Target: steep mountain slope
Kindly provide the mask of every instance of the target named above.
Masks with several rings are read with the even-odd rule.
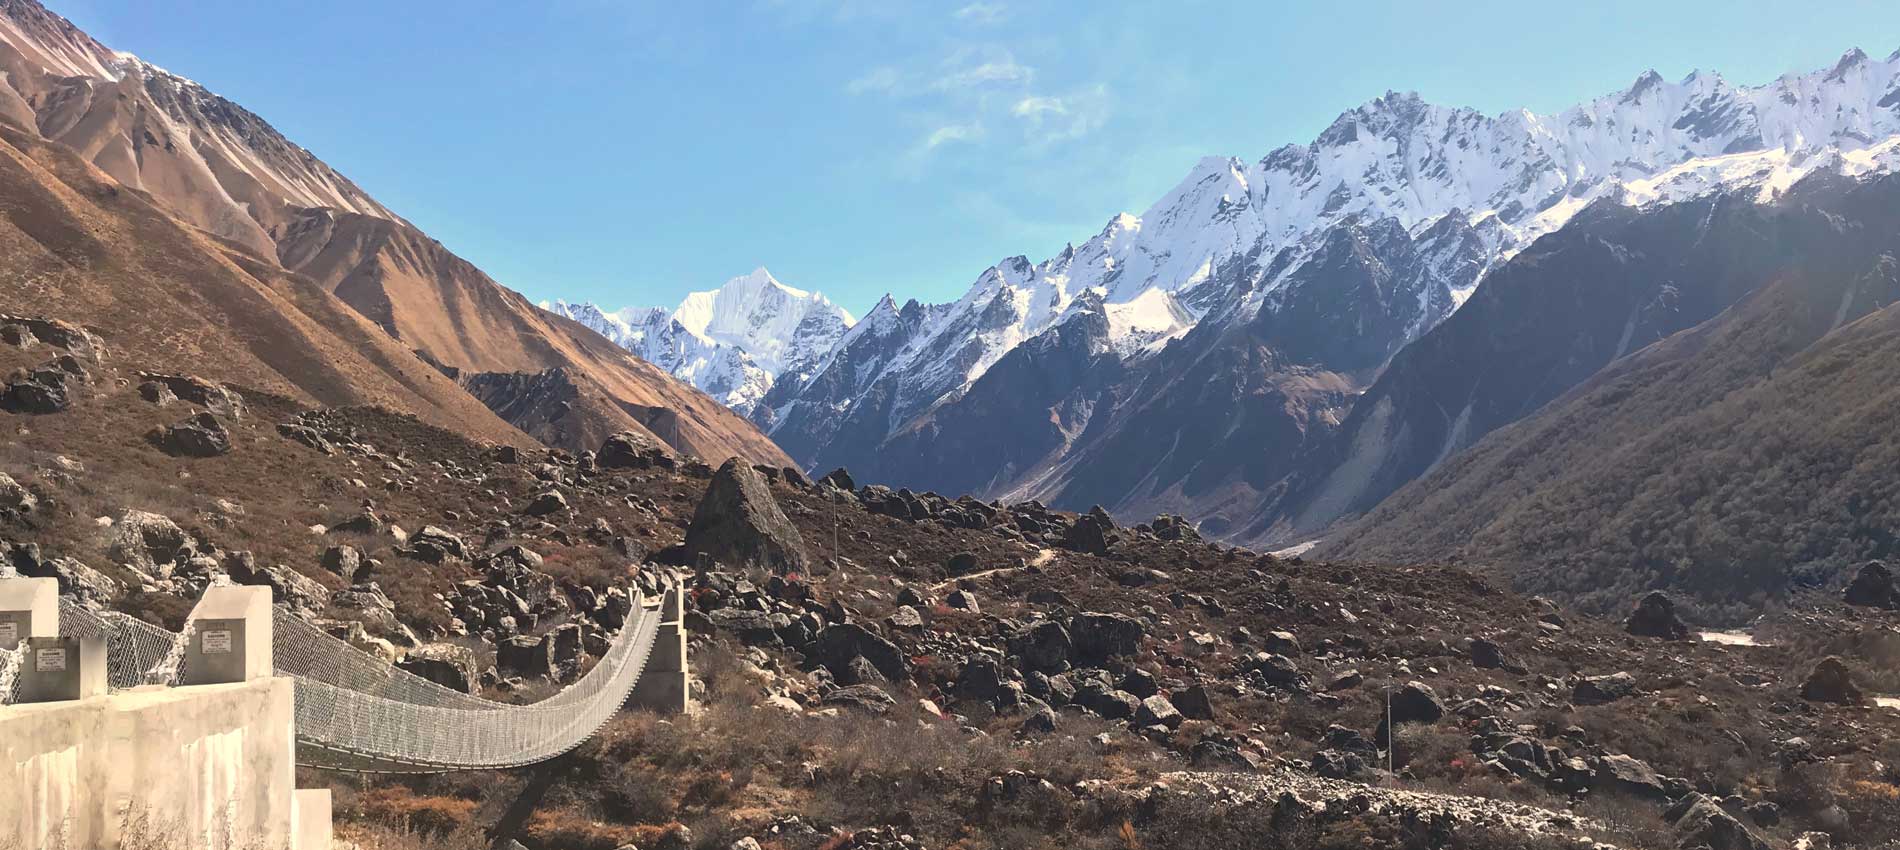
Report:
[[[425,421],[491,441],[527,446],[531,441],[317,285],[249,254],[244,248],[182,224],[140,192],[127,191],[65,147],[0,122],[0,226],[0,311],[35,317],[79,319],[103,339],[108,357],[134,360],[149,368],[200,376],[289,397],[303,403],[335,406],[372,404],[414,413]],[[33,365],[51,355],[29,346],[8,363]]]
[[[1255,526],[1254,514],[1283,488],[1275,474],[1346,415],[1353,395],[1378,374],[1386,359],[1459,308],[1487,272],[1601,199],[1637,206],[1674,202],[1737,186],[1759,187],[1769,197],[1811,170],[1828,169],[1900,132],[1900,54],[1878,62],[1855,49],[1829,69],[1744,88],[1703,72],[1673,84],[1647,72],[1629,88],[1548,117],[1520,111],[1494,116],[1428,104],[1412,94],[1389,94],[1344,114],[1310,145],[1286,146],[1251,164],[1224,158],[1206,159],[1141,217],[1118,215],[1100,234],[1040,264],[1016,257],[987,270],[959,301],[920,310],[926,321],[874,356],[862,344],[851,358],[827,360],[806,382],[780,381],[764,402],[773,437],[806,467],[876,467],[890,483],[929,487],[950,481],[1079,508],[1097,502],[1137,519],[1151,510],[1187,511],[1230,530]],[[997,403],[1003,388],[982,389],[982,378],[1007,352],[1052,329],[1091,290],[1109,311],[1162,292],[1180,306],[1184,320],[1149,346],[1110,342],[1127,367],[1113,405],[1095,407],[1091,426],[1064,425],[1060,448],[1025,468],[1018,452],[969,455],[984,440],[948,431],[951,422],[994,436],[1074,415]],[[1234,431],[1206,440],[1205,421],[1245,421],[1250,404],[1286,407],[1263,382],[1225,380],[1233,368],[1279,371],[1295,363],[1294,388],[1309,385],[1316,369],[1326,390],[1291,406],[1292,430]],[[1344,243],[1365,243],[1359,275],[1336,265]],[[1017,418],[1014,423],[943,411],[955,404]],[[1093,434],[1105,453],[1090,454],[1077,434]],[[1115,469],[1136,459],[1168,466]],[[1072,401],[1064,388],[1040,397]]]
[[[282,262],[290,269],[308,275],[404,343],[420,351],[475,390],[478,397],[545,443],[575,450],[596,448],[607,435],[622,430],[647,431],[679,448],[710,459],[739,454],[763,463],[782,463],[784,455],[742,417],[573,321],[539,309],[405,222],[325,210],[308,210],[285,231],[280,247]]]
[[[1605,609],[1650,586],[1680,588],[1738,614],[1804,585],[1841,584],[1850,566],[1895,552],[1892,468],[1899,454],[1892,375],[1900,353],[1900,176],[1858,181],[1816,175],[1771,209],[1716,200],[1700,222],[1674,209],[1609,229],[1654,237],[1647,258],[1629,245],[1623,276],[1655,289],[1648,313],[1661,325],[1688,320],[1731,293],[1741,300],[1705,321],[1624,358],[1515,424],[1502,428],[1395,493],[1358,522],[1334,531],[1319,551],[1345,556],[1409,561],[1457,556],[1508,570],[1521,586]],[[1406,371],[1437,374],[1489,373],[1475,396],[1493,408],[1529,405],[1554,387],[1552,367],[1605,342],[1605,325],[1574,302],[1577,256],[1618,243],[1557,248],[1547,258],[1495,275],[1483,288],[1538,305],[1508,337],[1484,330],[1461,314],[1406,354]],[[1653,251],[1671,241],[1697,244],[1682,258]],[[1596,295],[1617,276],[1598,275]]]
[[[553,302],[542,306],[586,326],[748,416],[782,374],[795,381],[806,379],[813,364],[833,348],[856,320],[822,295],[788,287],[761,267],[747,275],[731,279],[717,290],[690,293],[675,310],[631,307],[607,313],[592,303]]]
[[[148,194],[173,215],[292,271],[305,274],[402,343],[459,375],[555,373],[574,388],[547,410],[511,397],[506,409],[534,414],[516,419],[549,443],[573,449],[594,447],[597,437],[616,430],[646,430],[647,421],[668,420],[678,448],[716,459],[737,454],[776,464],[785,456],[743,418],[623,352],[581,326],[540,311],[378,204],[316,157],[281,136],[259,117],[189,81],[103,45],[31,0],[7,0],[0,4],[0,116],[70,148],[123,186]],[[94,322],[92,314],[64,317]]]

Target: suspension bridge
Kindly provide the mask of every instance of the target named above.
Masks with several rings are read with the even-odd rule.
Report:
[[[686,670],[681,591],[675,586],[653,601],[633,590],[637,603],[596,663],[584,675],[546,699],[523,705],[501,703],[447,688],[362,651],[278,605],[269,612],[269,669],[294,682],[296,752],[298,765],[362,772],[417,773],[522,767],[559,756],[590,738],[630,701],[680,711],[686,707]],[[219,612],[202,603],[181,632],[173,632],[116,611],[95,611],[62,597],[56,606],[59,637],[103,643],[106,691],[116,693],[203,681],[190,666],[208,661],[200,642],[213,635],[201,624]],[[0,704],[17,699],[28,661],[25,632],[14,626],[17,648],[7,646],[6,610],[0,610]],[[4,586],[31,579],[0,579]],[[228,630],[214,640],[230,641]]]

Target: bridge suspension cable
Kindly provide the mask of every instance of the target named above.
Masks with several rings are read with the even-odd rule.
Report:
[[[543,761],[567,752],[596,733],[624,705],[649,661],[663,614],[646,606],[637,602],[604,656],[582,677],[545,700],[523,706],[498,703],[441,686],[368,655],[278,605],[273,612],[273,665],[277,674],[295,678],[295,715],[299,765],[366,772],[417,773],[518,767]],[[118,612],[95,612],[62,597],[60,608],[61,634],[107,640],[108,685],[114,690],[169,683],[177,677],[183,641],[189,638]]]

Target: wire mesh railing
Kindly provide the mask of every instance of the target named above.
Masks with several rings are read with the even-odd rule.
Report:
[[[627,701],[651,656],[662,614],[641,604],[638,593],[632,612],[603,655],[585,675],[545,700],[525,705],[503,704],[453,690],[369,655],[279,606],[273,612],[273,665],[277,674],[295,679],[295,718],[299,764],[345,770],[397,773],[518,767],[557,757],[594,735]],[[101,638],[107,642],[108,686],[115,691],[176,681],[190,633],[179,634],[116,612],[96,612],[61,598],[61,635]],[[17,668],[16,653],[0,654],[0,684],[8,681],[7,670]],[[10,701],[11,693],[0,693],[0,701]]]

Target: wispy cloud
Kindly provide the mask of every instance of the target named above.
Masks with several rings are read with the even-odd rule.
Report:
[[[933,88],[943,91],[975,88],[990,85],[1027,84],[1034,79],[1034,69],[1017,63],[1008,57],[995,61],[988,61],[949,72],[933,81]]]
[[[974,2],[957,9],[953,16],[956,20],[977,25],[993,25],[1001,22],[1008,17],[1008,7],[1002,3],[994,2]]]
[[[1090,134],[1106,122],[1110,99],[1105,84],[1062,92],[1047,92],[1041,84],[1038,68],[1021,61],[1007,45],[966,41],[950,45],[938,59],[895,63],[871,68],[845,84],[845,91],[853,95],[878,94],[888,98],[904,121],[920,128],[903,156],[907,170],[920,175],[935,153],[952,144],[971,145],[989,141],[1010,144],[1017,149],[1036,151]],[[969,15],[1003,14],[1001,4],[974,3],[970,7],[990,7]]]
[[[1011,114],[1022,121],[1031,143],[1044,145],[1083,137],[1101,127],[1108,117],[1111,98],[1107,86],[1100,84],[1061,96],[1031,95],[1020,98],[1011,107]]]
[[[901,74],[897,69],[887,66],[882,66],[873,69],[847,83],[845,92],[855,95],[870,93],[887,93],[895,91],[901,83]]]
[[[950,143],[977,140],[983,136],[983,127],[979,124],[951,124],[937,128],[927,136],[923,144],[923,150],[929,151]]]

